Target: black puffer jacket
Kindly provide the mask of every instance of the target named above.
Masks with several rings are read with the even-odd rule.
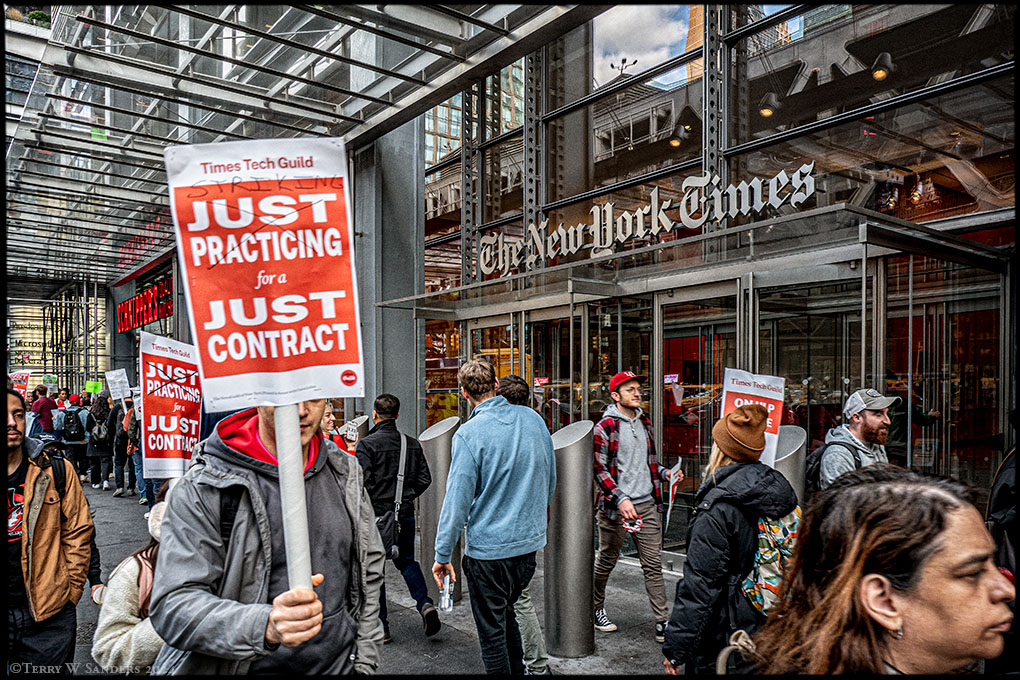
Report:
[[[393,418],[377,423],[356,445],[356,456],[365,473],[365,486],[377,516],[393,509],[395,496],[401,444],[399,431]],[[414,516],[413,499],[421,495],[432,483],[429,467],[420,444],[415,438],[409,436],[407,444],[408,459],[405,466],[401,509],[399,515],[403,518]]]
[[[740,591],[740,583],[751,570],[757,546],[757,522],[759,515],[777,519],[791,513],[797,505],[797,495],[782,474],[758,462],[728,465],[716,470],[715,481],[709,475],[696,493],[696,508],[687,533],[687,552],[682,578],[678,583],[672,612],[666,628],[663,652],[666,658],[685,666],[685,672],[715,674],[715,659],[734,630],[742,629],[753,635],[765,621]],[[733,666],[739,655],[731,655],[731,670],[742,670]]]

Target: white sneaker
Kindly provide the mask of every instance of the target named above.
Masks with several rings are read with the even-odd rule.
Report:
[[[150,516],[150,512],[146,512],[145,514],[144,512],[144,519],[148,520]]]
[[[91,485],[93,489],[99,489],[101,485],[98,483],[96,483]]]
[[[109,490],[110,488],[109,481],[104,480],[102,484],[102,489],[105,490]]]
[[[83,482],[87,481],[88,477],[87,475],[83,474],[78,476],[81,482]]]
[[[595,611],[594,620],[595,629],[605,632],[612,632],[617,630],[617,626],[608,619],[605,609],[600,609]]]
[[[124,489],[119,487],[112,493],[113,497],[119,497],[124,495]]]

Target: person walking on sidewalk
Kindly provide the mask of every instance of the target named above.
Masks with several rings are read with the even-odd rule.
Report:
[[[72,463],[62,458],[53,459],[44,450],[44,443],[25,436],[26,403],[20,393],[8,388],[8,636],[7,651],[8,673],[14,663],[27,664],[23,672],[31,672],[31,666],[51,666],[73,662],[77,632],[76,606],[84,590],[90,559],[89,545],[94,529],[88,506]],[[59,489],[54,463],[63,465],[63,491]]]
[[[428,464],[418,441],[401,433],[396,425],[400,407],[399,399],[391,394],[381,394],[374,400],[372,416],[374,426],[365,437],[356,444],[356,457],[365,473],[365,485],[377,517],[394,510],[402,440],[407,441],[403,475],[404,481],[397,526],[397,544],[399,556],[392,561],[401,574],[422,618],[426,637],[434,635],[440,630],[441,624],[437,610],[428,594],[424,575],[419,564],[414,558],[414,545],[416,529],[413,501],[428,489],[432,481]],[[384,643],[392,641],[387,620],[386,589],[383,583],[380,596],[380,616],[384,629]]]
[[[888,439],[890,425],[889,408],[898,405],[901,400],[899,396],[887,397],[872,388],[856,390],[846,401],[843,408],[844,424],[831,429],[825,436],[826,447],[822,454],[819,470],[819,489],[826,489],[839,476],[849,471],[880,462],[889,462],[884,445]]]
[[[666,622],[669,616],[662,573],[660,516],[663,509],[659,482],[670,482],[670,470],[658,464],[651,422],[641,409],[641,385],[648,377],[624,370],[611,378],[609,388],[614,403],[608,407],[594,429],[594,473],[597,489],[597,519],[599,538],[599,548],[594,567],[594,592],[595,628],[608,633],[618,629],[608,617],[605,607],[606,586],[610,574],[617,563],[626,532],[631,531],[637,547],[647,593],[655,620],[655,641],[663,642]]]
[[[90,462],[90,480],[93,489],[109,489],[109,478],[112,468],[112,450],[113,432],[110,428],[112,400],[109,396],[109,392],[104,390],[97,398],[90,410],[96,424],[90,429],[88,438],[87,451]]]
[[[514,604],[514,609],[522,637],[525,665],[529,674],[551,674],[548,655],[543,634],[534,605],[530,596],[530,583]],[[498,394],[506,398],[509,403],[530,408],[530,399],[531,391],[526,381],[517,375],[511,374],[500,380]]]
[[[712,432],[713,444],[704,480],[695,497],[696,510],[687,530],[687,549],[682,578],[677,585],[673,607],[662,648],[666,673],[676,675],[683,664],[687,674],[714,674],[717,658],[733,631],[742,630],[753,635],[765,624],[765,618],[741,590],[741,584],[752,569],[759,546],[759,518],[780,519],[795,511],[798,504],[796,493],[781,473],[758,461],[764,449],[768,412],[764,406],[746,403],[715,422]],[[745,658],[736,672],[747,672],[750,661]]]
[[[384,551],[359,464],[322,438],[319,427],[325,399],[301,401],[298,406],[308,520],[313,588],[289,588],[277,459],[274,407],[264,406],[242,410],[219,421],[210,437],[194,447],[191,465],[170,494],[163,524],[149,610],[154,630],[166,642],[153,665],[152,674],[298,675],[373,674],[379,663],[383,631],[378,612],[380,587],[383,579]]]
[[[445,575],[454,583],[457,577],[451,562],[454,547],[467,522],[463,565],[485,670],[488,674],[523,674],[525,670],[521,637],[513,606],[536,571],[535,552],[546,545],[547,509],[556,484],[554,451],[549,431],[541,417],[529,408],[509,404],[505,398],[496,394],[498,384],[492,365],[479,359],[463,363],[458,374],[461,394],[473,411],[453,436],[451,465],[435,543],[435,563],[432,570],[437,587],[442,588]]]
[[[90,413],[79,405],[80,398],[76,393],[69,396],[67,408],[58,412],[54,420],[54,430],[55,436],[66,444],[67,456],[76,466],[80,481],[86,481],[85,473],[88,469],[87,444],[88,431],[95,425],[95,420]]]

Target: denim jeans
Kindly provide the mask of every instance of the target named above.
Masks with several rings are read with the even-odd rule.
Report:
[[[411,596],[416,602],[416,606],[419,614],[426,603],[432,603],[432,599],[428,596],[426,582],[419,563],[414,559],[414,545],[416,525],[415,517],[399,518],[398,527],[398,543],[399,556],[393,562],[394,566],[400,571]],[[380,595],[380,617],[385,627],[387,620],[387,609],[385,583],[383,583]]]
[[[141,450],[137,450],[131,456],[133,460],[136,479],[140,490],[147,499],[147,503],[150,509],[155,505],[156,487],[155,480],[143,478],[143,455]]]
[[[523,675],[525,667],[521,634],[516,619],[514,604],[533,577],[536,567],[535,552],[509,558],[492,560],[480,560],[465,556],[462,561],[462,569],[467,579],[472,612],[476,625],[483,663],[487,674],[513,675]]]
[[[529,587],[525,587],[521,595],[514,605],[514,609],[523,642],[525,664],[532,673],[539,674],[544,673],[548,667],[549,660],[542,630],[538,619],[536,610],[529,593]]]

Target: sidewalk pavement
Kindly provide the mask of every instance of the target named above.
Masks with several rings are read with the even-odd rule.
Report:
[[[386,574],[390,630],[394,641],[384,646],[378,673],[389,675],[420,675],[483,674],[484,669],[466,587],[462,588],[463,598],[450,612],[441,613],[442,630],[431,638],[425,638],[422,621],[399,572],[387,563]],[[550,668],[554,674],[600,675],[659,675],[663,673],[661,647],[654,639],[654,619],[645,593],[642,572],[636,561],[622,558],[610,577],[607,589],[607,613],[619,629],[611,633],[595,632],[595,654],[573,660],[550,655]],[[104,583],[119,562],[149,541],[147,524],[143,517],[148,507],[138,504],[138,496],[112,498],[112,491],[95,490],[85,483],[85,493],[94,512]],[[103,672],[90,656],[99,609],[89,598],[87,589],[77,607],[78,633],[75,661],[79,664],[75,674],[98,674]],[[544,552],[538,551],[536,572],[530,586],[530,593],[544,631]],[[671,606],[679,573],[664,570],[667,598]],[[421,564],[425,577],[431,579],[431,564]]]

